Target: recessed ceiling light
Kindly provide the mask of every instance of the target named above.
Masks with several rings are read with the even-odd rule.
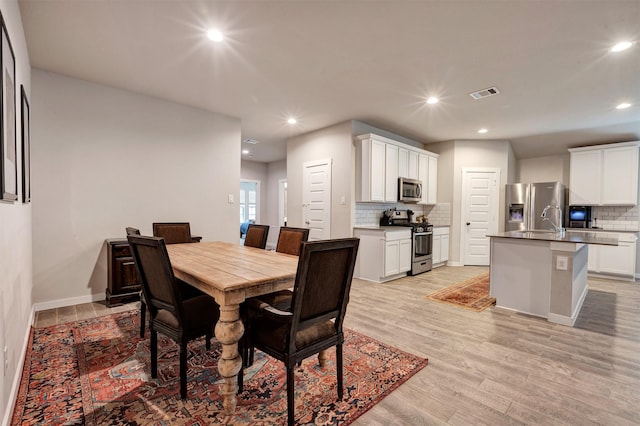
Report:
[[[633,45],[633,42],[627,41],[623,41],[614,45],[610,50],[612,52],[619,52],[627,49]]]
[[[436,97],[429,97],[426,101],[426,103],[431,104],[435,104],[439,102],[439,99]]]
[[[288,124],[293,125],[297,123],[297,120],[295,118],[291,117],[287,120]]]
[[[479,128],[478,133],[483,134],[484,134],[488,132],[488,129],[484,128],[481,129],[480,130]]]
[[[626,103],[622,103],[616,106],[616,109],[625,109],[630,107],[632,105],[629,103],[624,102]]]
[[[211,29],[207,31],[207,37],[211,40],[217,42],[221,42],[224,38],[223,34],[218,30],[214,29]]]
[[[242,154],[246,155],[249,154],[250,151],[246,149],[244,149],[243,151],[242,149]]]

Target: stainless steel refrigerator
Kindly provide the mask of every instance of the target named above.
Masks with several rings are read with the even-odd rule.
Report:
[[[505,231],[522,230],[554,230],[552,223],[564,227],[566,191],[564,185],[559,182],[527,183],[506,184],[505,193],[506,208],[505,213]],[[546,206],[551,206],[547,211],[546,215],[549,220],[543,220],[542,214]]]

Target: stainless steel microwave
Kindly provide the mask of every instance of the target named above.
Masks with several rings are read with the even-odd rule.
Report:
[[[399,185],[399,201],[407,203],[416,203],[422,201],[422,182],[419,180],[400,177],[398,187]]]

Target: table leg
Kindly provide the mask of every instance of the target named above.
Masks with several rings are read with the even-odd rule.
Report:
[[[327,349],[320,351],[318,354],[318,362],[320,367],[324,367],[326,365],[326,361],[328,357],[328,349]]]
[[[222,346],[222,352],[218,364],[218,368],[219,372],[224,379],[224,383],[220,386],[220,393],[223,399],[223,407],[225,415],[232,415],[235,410],[237,402],[237,376],[242,366],[242,360],[238,350],[238,343],[244,332],[244,328],[239,313],[239,304],[234,305],[220,306],[220,318],[215,327],[215,336]]]

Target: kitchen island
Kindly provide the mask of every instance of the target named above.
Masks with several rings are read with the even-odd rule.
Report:
[[[600,232],[570,232],[558,233],[551,231],[513,231],[489,235],[491,240],[490,275],[490,294],[497,299],[495,306],[545,318],[549,321],[573,327],[588,291],[587,278],[588,246],[594,244],[618,246],[617,236]]]

